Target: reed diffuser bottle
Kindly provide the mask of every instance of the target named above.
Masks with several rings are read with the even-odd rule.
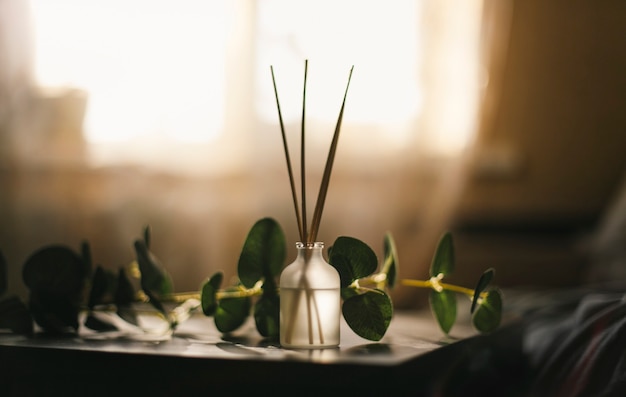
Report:
[[[340,340],[340,280],[338,272],[323,257],[324,243],[318,242],[305,244],[300,242],[296,244],[297,254],[295,261],[286,267],[283,271],[280,278],[280,340],[282,347],[295,348],[321,348],[338,347]]]
[[[300,239],[296,246],[297,254],[295,261],[286,267],[281,274],[279,286],[280,290],[280,341],[283,348],[316,349],[337,347],[340,343],[341,288],[340,276],[336,269],[323,258],[324,244],[316,240],[337,146],[347,93],[352,73],[351,69],[341,108],[326,163],[311,225],[310,232],[307,225],[305,179],[305,107],[307,72],[308,62],[305,61],[301,138],[301,213],[298,202],[294,179],[274,75],[271,67],[277,106],[293,201]]]

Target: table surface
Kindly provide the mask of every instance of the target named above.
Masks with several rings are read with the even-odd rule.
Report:
[[[378,376],[412,378],[413,374],[428,377],[433,365],[443,359],[435,353],[456,348],[476,334],[468,321],[458,320],[449,337],[444,336],[429,311],[396,312],[382,341],[375,342],[360,338],[342,321],[340,346],[334,349],[302,350],[283,349],[275,342],[267,341],[258,334],[251,320],[231,335],[223,335],[217,331],[212,319],[201,315],[195,315],[180,325],[173,335],[165,337],[161,334],[132,333],[125,330],[115,333],[96,333],[81,328],[78,336],[60,336],[0,334],[0,386],[13,392],[8,395],[38,395],[44,388],[69,388],[76,391],[91,388],[91,395],[98,391],[105,395],[117,392],[122,383],[143,384],[136,391],[146,392],[156,382],[153,392],[176,391],[184,390],[188,392],[226,390],[237,385],[252,385],[275,388],[281,385],[304,385],[313,394],[329,388],[336,391],[342,388],[354,392],[360,387],[366,392],[376,390],[374,379]]]
[[[428,311],[395,313],[386,335],[378,342],[364,339],[355,334],[342,319],[340,344],[339,348],[321,349],[284,349],[275,341],[267,340],[258,334],[251,319],[239,329],[228,335],[221,334],[216,328],[211,318],[197,313],[177,327],[173,334],[169,335],[159,329],[159,320],[152,320],[146,316],[141,318],[146,332],[138,332],[130,327],[114,332],[97,332],[81,327],[77,335],[63,336],[49,336],[37,333],[34,337],[0,332],[0,346],[47,349],[68,349],[82,351],[109,352],[217,359],[297,360],[330,364],[335,363],[357,363],[363,365],[397,365],[450,343],[475,335],[476,331],[467,324],[456,324],[448,337],[443,334]]]

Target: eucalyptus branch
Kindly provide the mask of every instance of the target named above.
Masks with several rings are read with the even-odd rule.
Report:
[[[262,218],[252,227],[244,244],[238,264],[238,282],[222,289],[223,274],[220,270],[205,281],[200,292],[174,292],[171,278],[151,249],[149,229],[145,232],[143,240],[135,241],[136,260],[118,269],[117,274],[100,266],[91,269],[90,251],[87,246],[79,254],[66,246],[52,245],[42,247],[27,258],[23,268],[23,279],[31,291],[30,300],[37,299],[55,283],[75,287],[55,290],[56,294],[63,299],[55,300],[52,305],[39,304],[28,307],[17,300],[4,300],[0,312],[0,320],[6,319],[14,322],[12,332],[33,333],[33,320],[43,329],[49,332],[66,332],[68,327],[79,331],[79,312],[89,313],[84,325],[91,330],[105,332],[117,329],[115,323],[97,318],[93,313],[114,311],[123,320],[138,327],[138,314],[155,314],[137,303],[149,303],[169,324],[169,334],[200,307],[204,315],[213,317],[218,330],[223,333],[231,332],[243,325],[253,312],[257,331],[263,336],[273,338],[278,337],[280,292],[277,281],[284,265],[286,251],[284,234],[279,224],[273,218]],[[384,239],[384,259],[380,264],[375,253],[368,245],[354,237],[339,236],[328,251],[329,263],[339,272],[342,288],[342,314],[347,324],[357,335],[376,342],[383,337],[393,316],[393,305],[387,292],[395,286],[399,263],[393,237],[388,232]],[[441,238],[433,257],[428,280],[403,279],[400,283],[405,286],[431,289],[429,299],[431,309],[443,332],[448,334],[456,319],[456,292],[471,299],[472,323],[479,332],[491,332],[499,326],[502,314],[502,292],[497,288],[489,286],[496,271],[491,268],[482,273],[474,289],[442,282],[454,269],[454,247],[451,235],[447,233]],[[140,289],[134,288],[127,274],[139,279]],[[0,270],[8,268],[0,254]],[[79,297],[73,291],[82,291]],[[318,309],[311,307],[312,314]]]

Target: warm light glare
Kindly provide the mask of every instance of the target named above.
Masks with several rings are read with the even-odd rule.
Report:
[[[226,0],[110,0],[31,0],[36,42],[36,77],[42,87],[74,87],[87,91],[88,101],[84,135],[94,151],[103,149],[105,144],[123,144],[134,159],[142,149],[147,156],[160,157],[163,151],[171,152],[169,144],[215,143],[227,136],[240,148],[251,130],[279,124],[269,66],[274,67],[284,120],[289,125],[301,122],[304,60],[309,60],[306,121],[332,131],[340,109],[350,69],[354,65],[343,124],[345,145],[361,153],[393,154],[415,141],[439,153],[457,154],[471,139],[478,103],[478,49],[482,1],[364,0],[271,0],[230,2]],[[311,135],[327,142],[325,134]],[[122,152],[117,148],[114,157]]]
[[[444,34],[434,36],[431,44],[433,60],[429,71],[425,77],[431,84],[429,102],[430,108],[424,115],[424,129],[429,132],[432,151],[444,155],[456,155],[468,145],[475,130],[480,96],[480,41],[482,0],[471,0],[460,2],[453,0],[439,0],[438,5],[437,16],[446,29]]]
[[[286,122],[300,120],[304,58],[309,60],[307,99],[307,118],[325,121],[335,121],[340,107],[350,67],[356,65],[350,88],[349,112],[345,114],[345,122],[380,124],[404,122],[416,116],[420,109],[419,70],[419,2],[412,0],[392,1],[297,1],[271,0],[258,3],[258,27],[257,44],[259,48],[257,79],[262,88],[259,92],[258,105],[263,120],[274,121],[276,117],[275,104],[265,100],[273,94],[268,79],[268,65],[274,65]]]
[[[78,0],[31,0],[36,33],[36,70],[38,82],[43,86],[69,86],[85,89],[88,93],[88,107],[85,130],[87,139],[92,142],[120,142],[141,138],[196,142],[207,142],[219,135],[223,124],[224,58],[228,20],[224,1],[185,0],[176,2],[160,0],[100,1]]]

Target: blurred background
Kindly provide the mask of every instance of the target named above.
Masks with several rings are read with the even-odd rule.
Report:
[[[148,224],[152,230],[152,249],[172,276],[176,291],[197,291],[205,279],[220,269],[232,281],[246,233],[258,219],[269,216],[278,220],[286,232],[291,258],[298,238],[270,70],[273,66],[294,168],[298,170],[304,63],[308,60],[306,123],[307,200],[311,215],[350,69],[354,65],[337,155],[318,239],[329,245],[342,234],[366,241],[381,258],[384,233],[393,233],[400,259],[399,278],[427,278],[431,257],[441,233],[452,230],[457,250],[457,268],[450,280],[471,287],[487,267],[495,267],[498,286],[553,288],[626,282],[626,209],[626,3],[622,1],[508,0],[403,0],[395,1],[183,0],[0,0],[0,247],[9,264],[9,292],[26,296],[20,269],[29,254],[43,245],[57,243],[77,248],[84,239],[90,242],[95,263],[115,269],[134,260],[133,242]],[[426,304],[421,291],[399,285],[391,294],[398,308]]]

